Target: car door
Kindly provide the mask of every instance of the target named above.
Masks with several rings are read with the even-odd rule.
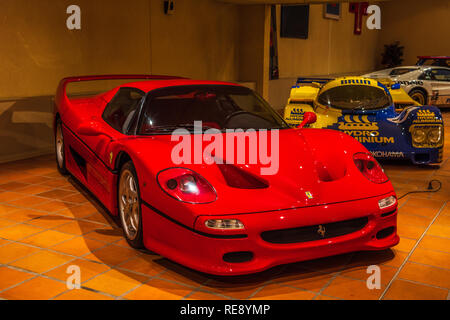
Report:
[[[105,107],[102,117],[101,119],[94,120],[100,124],[100,129],[102,134],[89,136],[85,136],[83,140],[88,148],[96,155],[89,158],[87,165],[87,181],[91,189],[101,201],[107,203],[111,197],[113,181],[114,177],[112,173],[113,166],[112,161],[114,155],[111,152],[111,143],[115,140],[119,139],[129,134],[129,129],[134,121],[136,121],[140,104],[145,94],[140,89],[124,87],[119,89],[115,95]]]
[[[430,82],[432,91],[432,103],[437,106],[450,106],[450,68],[435,68],[430,70],[431,80]]]

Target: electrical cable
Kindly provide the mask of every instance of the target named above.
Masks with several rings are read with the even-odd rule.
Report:
[[[427,190],[423,190],[411,191],[406,193],[397,199],[399,200],[410,194],[417,193],[434,193],[439,191],[440,190],[442,186],[442,182],[439,180],[431,180],[428,185],[428,186]],[[433,182],[436,182],[440,185],[436,188],[433,188]]]

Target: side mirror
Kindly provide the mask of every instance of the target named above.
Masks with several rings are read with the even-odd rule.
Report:
[[[317,121],[317,117],[315,113],[313,112],[305,112],[303,118],[303,122],[296,127],[299,128],[303,128],[307,125],[315,123]]]
[[[98,122],[94,121],[91,121],[86,123],[79,126],[77,130],[77,133],[85,136],[95,136],[106,135],[103,131],[101,126]]]
[[[401,88],[399,87],[401,87],[399,83],[396,83],[392,85],[391,88],[393,90],[397,90]]]

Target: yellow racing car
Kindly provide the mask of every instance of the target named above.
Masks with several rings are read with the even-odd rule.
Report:
[[[291,89],[290,97],[284,111],[284,119],[289,125],[294,127],[300,125],[306,112],[314,112],[317,117],[317,121],[309,126],[313,128],[323,128],[339,130],[348,134],[361,142],[376,158],[409,159],[416,164],[430,164],[442,162],[443,155],[444,129],[442,116],[438,108],[431,106],[421,106],[409,96],[399,85],[388,81],[382,81],[359,77],[342,77],[336,79],[314,78],[299,78],[296,85]]]

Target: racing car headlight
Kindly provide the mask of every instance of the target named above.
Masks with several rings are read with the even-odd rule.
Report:
[[[371,182],[379,184],[387,182],[389,180],[388,178],[379,164],[371,154],[367,153],[356,153],[353,157],[355,165],[364,176]]]
[[[437,128],[432,128],[428,133],[428,141],[431,143],[436,144],[440,142],[442,137],[442,132],[441,127],[435,127]]]
[[[425,142],[427,135],[425,131],[425,130],[418,128],[419,129],[414,129],[412,133],[412,138],[414,142],[419,144]]]
[[[184,168],[172,168],[161,171],[158,175],[157,180],[159,185],[163,191],[173,198],[180,201],[189,203],[198,204],[210,203],[216,200],[217,196],[216,192],[206,179],[192,170]]]

